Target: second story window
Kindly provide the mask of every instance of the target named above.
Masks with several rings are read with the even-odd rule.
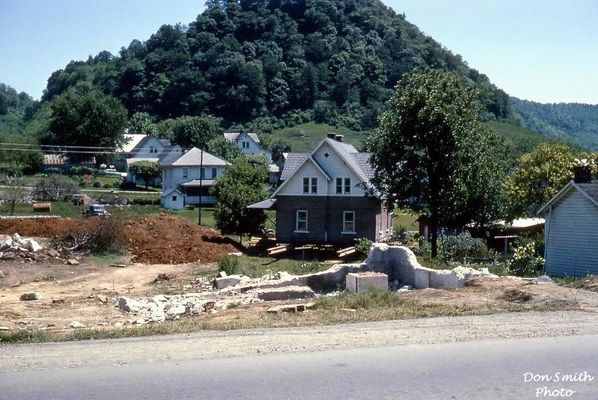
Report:
[[[249,147],[249,142],[244,141],[243,143],[242,141],[242,148],[244,149],[248,149]]]
[[[306,193],[317,194],[318,190],[318,178],[316,177],[303,177],[303,193],[308,194]]]
[[[351,192],[351,179],[349,178],[344,178],[344,193],[346,194],[350,194]]]
[[[212,179],[216,178],[217,174],[217,168],[212,168],[211,171]]]
[[[183,178],[188,178],[188,168],[183,168]]]

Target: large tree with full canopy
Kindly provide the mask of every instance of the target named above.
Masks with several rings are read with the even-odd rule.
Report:
[[[464,86],[456,75],[436,70],[424,69],[408,74],[398,83],[388,108],[381,118],[379,131],[370,137],[369,146],[372,153],[371,161],[376,173],[375,184],[391,205],[401,207],[428,214],[429,220],[432,257],[436,257],[438,232],[440,227],[461,227],[470,222],[482,225],[501,216],[503,203],[501,186],[505,168],[504,148],[497,134],[483,125],[480,120],[480,105],[475,91]]]

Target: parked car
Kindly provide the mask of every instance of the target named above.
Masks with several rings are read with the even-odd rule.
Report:
[[[91,204],[88,209],[83,210],[83,216],[86,217],[96,216],[105,217],[111,217],[111,215],[106,209],[105,205],[99,204]]]

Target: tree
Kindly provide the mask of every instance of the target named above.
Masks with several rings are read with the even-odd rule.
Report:
[[[529,153],[525,154],[519,158],[516,166],[505,183],[505,190],[509,204],[509,214],[513,217],[522,216],[528,214],[533,214],[552,197],[570,180],[574,178],[573,168],[577,165],[577,160],[586,158],[587,154],[577,151],[565,144],[541,144]]]
[[[25,190],[23,182],[18,179],[14,177],[9,177],[3,180],[4,189],[3,187],[2,191],[2,195],[0,196],[9,206],[9,211],[10,215],[15,215],[15,210],[17,202],[18,203],[24,202],[26,198],[29,193]]]
[[[231,162],[244,155],[237,145],[228,141],[222,137],[217,137],[207,142],[207,149],[210,153],[227,161]]]
[[[263,226],[266,218],[264,210],[248,209],[247,206],[251,204],[267,198],[268,194],[264,187],[267,180],[267,160],[263,157],[240,157],[228,168],[223,176],[217,180],[211,191],[218,199],[215,209],[216,226],[224,233],[235,233],[239,234],[255,232]]]
[[[172,133],[171,135],[173,142],[184,148],[196,146],[204,148],[208,141],[212,140],[219,135],[217,120],[212,117],[198,117],[184,116],[173,120],[169,128]]]
[[[461,227],[465,224],[471,222],[481,225],[501,216],[501,189],[504,168],[504,148],[495,132],[484,127],[479,118],[481,108],[474,90],[464,88],[459,79],[454,74],[428,69],[415,71],[405,76],[397,85],[388,110],[382,115],[379,131],[372,135],[368,144],[372,152],[371,163],[375,170],[374,182],[389,204],[428,214],[429,220],[432,257],[437,256],[437,236],[440,227]]]
[[[149,182],[159,177],[161,173],[160,166],[158,162],[150,161],[139,161],[134,163],[129,166],[129,171],[134,175],[144,180],[146,191],[148,188]]]
[[[76,146],[116,148],[125,143],[124,132],[127,120],[127,112],[119,101],[98,91],[92,91],[80,93],[75,89],[71,89],[56,99],[52,106],[52,113],[50,125],[50,134],[43,139],[46,144]],[[93,155],[82,151],[69,154],[70,160],[79,161],[89,158]],[[108,158],[104,153],[96,152],[96,160],[98,164]]]

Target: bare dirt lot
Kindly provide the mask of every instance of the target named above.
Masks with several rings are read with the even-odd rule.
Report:
[[[133,326],[136,317],[114,306],[119,295],[134,298],[168,294],[198,293],[210,290],[210,279],[218,273],[216,261],[221,255],[238,250],[229,240],[208,229],[199,227],[191,222],[170,216],[161,215],[126,222],[119,229],[130,255],[120,259],[108,258],[79,257],[79,265],[69,265],[65,256],[39,258],[35,260],[18,258],[0,261],[0,327],[11,332],[48,330],[53,331],[72,330],[69,326],[74,320],[90,328]],[[594,316],[598,309],[598,278],[594,277],[568,285],[536,284],[525,280],[509,278],[478,278],[470,281],[464,289],[430,289],[402,292],[388,297],[324,298],[314,309],[304,313],[281,315],[266,314],[267,308],[285,302],[262,302],[241,305],[224,310],[183,319],[200,324],[188,327],[189,332],[200,327],[224,329],[265,326],[294,326],[409,318],[428,316],[471,315],[513,311],[582,311]],[[52,248],[53,240],[85,223],[93,223],[88,220],[34,221],[0,221],[0,234],[12,234],[17,232],[24,236],[41,237],[41,242]],[[41,294],[41,300],[20,301],[21,294],[33,292]]]

